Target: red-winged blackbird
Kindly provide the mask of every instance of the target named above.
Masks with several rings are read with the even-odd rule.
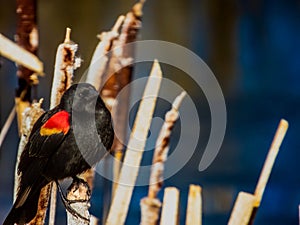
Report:
[[[20,176],[20,183],[16,200],[3,225],[24,224],[30,222],[36,215],[39,196],[41,189],[50,182],[69,177],[74,177],[88,169],[102,158],[111,147],[113,141],[114,135],[110,113],[103,102],[98,93],[92,85],[84,83],[72,85],[64,94],[59,105],[53,109],[43,114],[34,125],[30,135],[29,140],[21,156],[18,168],[18,172]]]

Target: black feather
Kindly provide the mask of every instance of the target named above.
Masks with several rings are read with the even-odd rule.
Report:
[[[48,184],[51,181],[72,177],[83,172],[88,169],[102,158],[111,147],[113,141],[114,135],[110,113],[103,102],[98,93],[92,85],[82,83],[71,86],[62,97],[60,104],[53,109],[43,114],[37,121],[33,127],[29,140],[21,156],[18,171],[20,178],[20,185],[18,190],[17,199],[12,209],[8,215],[3,225],[12,225],[16,223],[20,225],[30,222],[36,214],[37,208],[37,204],[41,188]],[[40,135],[40,128],[52,117],[61,110],[67,111],[70,116],[70,128],[67,133],[56,133],[49,135]]]

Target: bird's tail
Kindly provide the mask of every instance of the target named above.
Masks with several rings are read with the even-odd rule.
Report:
[[[11,210],[7,216],[3,224],[4,225],[12,225],[16,224],[21,225],[28,223],[35,217],[37,210],[39,197],[41,189],[49,182],[44,178],[40,177],[32,186],[22,187],[20,189],[18,193],[17,198]]]

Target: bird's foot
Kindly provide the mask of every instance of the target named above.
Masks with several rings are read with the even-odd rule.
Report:
[[[90,221],[89,218],[87,218],[83,216],[74,209],[71,206],[72,203],[85,202],[87,202],[87,200],[68,200],[63,193],[63,192],[59,183],[57,182],[59,181],[55,181],[57,185],[60,195],[60,196],[65,207],[68,212],[72,214],[74,217],[83,219],[84,220],[89,222]]]

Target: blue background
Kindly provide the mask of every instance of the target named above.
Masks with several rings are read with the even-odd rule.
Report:
[[[143,40],[152,39],[174,42],[190,49],[202,58],[215,74],[224,93],[227,109],[227,129],[225,139],[221,150],[213,164],[204,173],[197,170],[210,129],[210,116],[206,101],[200,89],[181,72],[163,64],[164,75],[180,84],[188,90],[199,110],[201,126],[201,136],[197,151],[187,165],[174,176],[164,182],[164,186],[175,186],[179,188],[181,197],[180,212],[181,224],[184,224],[189,183],[200,184],[203,188],[203,225],[226,224],[234,202],[239,191],[254,192],[256,183],[280,118],[288,119],[290,127],[276,161],[254,224],[261,225],[298,224],[298,206],[300,202],[299,158],[300,94],[300,2],[295,0],[284,1],[232,0],[187,0],[153,0],[147,2],[144,10],[143,27],[139,38]],[[76,73],[78,78],[87,67],[97,42],[96,34],[111,27],[118,15],[129,10],[134,1],[125,1],[92,0],[84,2],[80,1],[46,1],[40,0],[38,8],[38,19],[40,35],[39,56],[44,63],[46,76],[40,79],[37,96],[45,98],[44,108],[48,108],[55,53],[57,47],[64,37],[65,27],[70,26],[72,30],[72,39],[79,44],[79,55],[85,60],[82,66]],[[0,222],[4,219],[12,203],[13,174],[18,141],[16,120],[14,122],[0,150]],[[14,93],[17,83],[15,64],[4,58],[0,58],[0,121],[2,127],[14,103]],[[16,25],[15,2],[0,0],[0,32],[12,40]],[[138,224],[140,219],[139,200],[147,194],[147,187],[137,187],[134,192],[126,225]],[[111,185],[98,175],[92,201],[91,212],[102,219],[103,213],[103,185]],[[155,115],[162,117],[170,106],[159,100]],[[150,63],[137,67],[135,77],[148,75]],[[60,202],[57,217],[57,224],[65,224],[65,213]],[[176,138],[180,133],[180,123],[177,123],[171,145],[171,152],[176,145]],[[151,153],[146,153],[143,163],[151,160]],[[137,110],[133,108],[132,115]]]

